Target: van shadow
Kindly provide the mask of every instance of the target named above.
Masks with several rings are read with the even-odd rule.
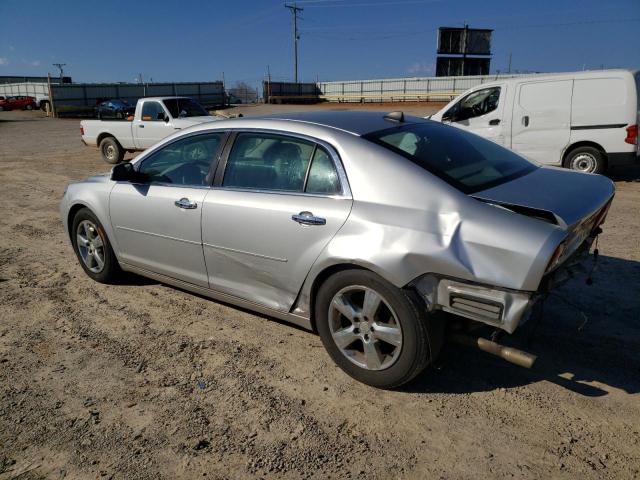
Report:
[[[448,344],[438,362],[439,368],[429,369],[403,390],[409,392],[470,393],[522,386],[542,381],[548,381],[584,396],[595,397],[607,395],[614,388],[632,394],[640,392],[640,262],[601,256],[598,263],[598,270],[593,274],[594,284],[588,287],[583,278],[573,279],[549,296],[545,303],[542,317],[536,328],[535,319],[525,325],[512,337],[505,336],[502,343],[525,350],[539,357],[531,370],[513,365],[476,349]]]
[[[640,182],[640,165],[632,165],[626,166],[612,167],[608,175],[613,181],[620,182],[618,181],[627,182]]]

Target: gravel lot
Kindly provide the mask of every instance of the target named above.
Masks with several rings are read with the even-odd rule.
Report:
[[[56,209],[66,183],[109,169],[96,150],[80,144],[78,121],[45,119],[41,112],[0,112],[0,480],[50,478],[172,479],[177,478],[454,478],[640,478],[640,168],[615,173],[617,194],[599,243],[601,256],[593,287],[576,279],[547,300],[543,317],[529,350],[541,356],[532,371],[517,367],[480,352],[448,345],[438,368],[426,372],[403,391],[378,391],[355,382],[335,367],[314,334],[135,276],[114,287],[94,283],[83,273],[63,233]],[[245,116],[273,107],[242,107]],[[430,111],[420,104],[406,110],[425,114]],[[520,347],[526,339],[515,337],[509,342]]]

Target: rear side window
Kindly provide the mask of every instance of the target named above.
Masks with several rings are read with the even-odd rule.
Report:
[[[509,150],[481,137],[450,126],[430,122],[405,125],[369,134],[365,138],[405,157],[415,164],[435,175],[465,193],[474,193],[506,182],[524,175],[536,169],[536,166]]]
[[[258,133],[241,133],[237,137],[227,162],[223,183],[223,187],[231,187],[264,190],[299,192],[303,192],[306,173],[315,145],[311,142],[296,138],[277,135]]]
[[[306,185],[305,192],[319,194],[336,194],[340,192],[340,185],[337,172],[334,163],[326,151],[319,147],[315,151],[309,171]]]
[[[151,101],[147,101],[149,102],[144,102],[142,110],[142,121],[163,121],[164,116],[165,112],[163,108],[159,102]]]

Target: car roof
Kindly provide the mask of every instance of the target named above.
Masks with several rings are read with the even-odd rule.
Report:
[[[416,123],[426,123],[427,120],[417,117],[404,115],[403,123],[386,117],[390,114],[386,112],[362,111],[316,111],[312,112],[282,113],[250,118],[257,119],[268,119],[307,123],[338,129],[355,135],[362,136],[374,132],[394,127],[401,124]]]

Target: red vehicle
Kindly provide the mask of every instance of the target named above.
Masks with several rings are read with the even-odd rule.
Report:
[[[8,97],[5,99],[0,100],[0,110],[9,110],[22,109],[31,110],[37,107],[34,97],[28,96],[14,96],[12,97]]]

